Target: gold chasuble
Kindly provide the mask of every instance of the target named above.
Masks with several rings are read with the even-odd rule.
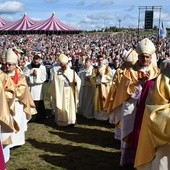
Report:
[[[120,82],[122,77],[125,70],[124,70],[120,68],[118,68],[115,73],[113,78],[111,86],[108,94],[104,105],[105,111],[106,109],[108,114],[112,113],[113,107],[114,101],[113,103],[115,96],[116,90]]]
[[[111,88],[113,88],[112,92],[114,92],[110,95],[112,95],[110,102],[109,103],[109,99],[107,99],[107,104],[106,102],[105,107],[108,106],[107,108],[108,108],[107,112],[110,113],[112,112],[112,110],[124,103],[133,93],[135,93],[138,88],[139,85],[141,84],[140,77],[139,73],[140,67],[138,63],[137,61],[137,63],[128,69],[122,70],[121,75],[120,72],[118,77],[117,75],[117,79],[119,79],[112,84],[116,86]],[[157,77],[159,73],[159,69],[151,64],[148,68],[147,70],[150,74],[148,80],[149,80],[153,79]]]
[[[30,120],[31,119],[31,115],[33,115],[37,113],[35,105],[33,100],[29,89],[24,75],[17,69],[18,79],[15,83],[15,89],[16,97],[19,101],[22,105],[23,103],[23,109],[26,115],[27,120]],[[15,77],[11,77],[12,79]]]
[[[0,71],[0,80],[2,84],[5,94],[8,104],[11,114],[14,114],[15,106],[15,93],[14,95],[15,91],[15,87],[12,80],[11,79],[8,75],[1,70]]]
[[[0,121],[1,129],[2,131],[7,133],[12,132],[13,132],[15,128],[14,129],[14,124],[10,109],[7,97],[6,96],[4,87],[2,83],[2,81],[0,81]],[[13,96],[12,90],[11,92],[11,96]],[[0,76],[1,78],[1,74],[0,72]],[[8,94],[9,96],[10,91]]]
[[[15,89],[14,84],[9,76],[1,70],[0,71],[0,107],[0,116],[1,134],[1,141],[4,143],[2,144],[7,144],[11,143],[11,140],[7,137],[3,135],[2,134],[3,133],[9,134],[15,131],[18,131],[19,128],[17,123],[16,122],[13,118],[13,117],[15,110]]]
[[[109,66],[103,65],[102,66],[98,66],[98,67],[93,69],[91,77],[91,80],[93,84],[96,88],[95,89],[95,93],[94,104],[95,110],[96,112],[100,112],[100,111],[104,110],[105,99],[106,99],[109,92],[112,81],[113,76],[112,73],[112,72]]]
[[[153,160],[156,154],[157,149],[162,146],[168,143],[169,143],[170,139],[170,80],[169,76],[170,74],[168,76],[161,74],[159,75],[153,88],[148,96],[146,101],[146,105],[143,119],[141,129],[138,146],[135,161],[135,167],[137,168],[143,165],[148,163]]]

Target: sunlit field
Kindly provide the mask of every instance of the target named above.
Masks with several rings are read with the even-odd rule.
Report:
[[[34,123],[32,122],[28,123],[28,130],[26,133],[26,141],[25,145],[11,149],[11,157],[7,165],[7,170],[62,170],[66,169],[71,170],[90,170],[94,169],[98,170],[102,169],[107,170],[119,170],[120,148],[120,142],[114,139],[114,126],[106,122],[94,120],[90,120],[83,117],[77,114],[77,123],[78,123],[76,127],[58,127],[54,121],[54,117],[50,116],[51,112],[49,98],[49,84],[47,83],[45,84],[46,94],[45,103],[47,111],[49,118],[41,123]]]

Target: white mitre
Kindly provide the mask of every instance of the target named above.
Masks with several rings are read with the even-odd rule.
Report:
[[[129,51],[126,51],[123,57],[125,62],[132,62],[130,63],[135,64],[138,59],[137,55],[138,57],[138,55],[134,49],[130,49]]]
[[[69,60],[69,58],[64,54],[60,54],[59,57],[59,62],[65,64],[67,64]]]
[[[143,53],[147,54],[152,55],[154,54],[156,49],[154,44],[151,42],[153,41],[151,41],[147,38],[143,38],[145,39],[141,40],[137,46],[136,51],[138,54],[139,55]]]
[[[12,49],[13,48],[9,48],[6,53],[6,62],[9,63],[16,64],[17,66],[18,62],[18,57]]]

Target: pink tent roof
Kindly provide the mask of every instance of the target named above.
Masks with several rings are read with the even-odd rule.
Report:
[[[9,22],[0,17],[0,28],[4,26],[9,23]]]
[[[79,32],[80,30],[67,25],[63,23],[56,18],[55,13],[53,13],[51,17],[49,19],[38,21],[33,20],[28,17],[27,14],[24,14],[24,15],[21,19],[17,21],[11,22],[6,21],[1,18],[0,19],[0,32],[17,31],[47,31],[64,32]]]
[[[78,31],[77,29],[69,26],[63,23],[57,19],[54,13],[53,13],[51,17],[48,19],[44,21],[38,22],[30,27],[29,29],[28,27],[28,30],[47,31]]]
[[[10,31],[25,30],[26,30],[34,24],[37,22],[33,20],[28,17],[27,14],[23,14],[25,15],[19,20],[15,22],[7,24],[3,27],[0,28],[0,30]]]

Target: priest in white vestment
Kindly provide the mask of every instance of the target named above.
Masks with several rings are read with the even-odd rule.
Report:
[[[40,57],[39,55],[35,55],[33,58],[33,61],[25,67],[23,71],[26,77],[28,85],[29,85],[31,94],[33,99],[36,106],[36,107],[38,114],[32,118],[32,120],[41,121],[45,119],[46,118],[46,114],[44,102],[44,87],[43,85],[47,79],[47,74],[46,69],[44,65],[40,63]]]
[[[73,125],[73,127],[76,123],[76,116],[78,105],[79,99],[79,95],[81,84],[81,80],[75,71],[69,67],[68,62],[68,58],[66,55],[62,54],[59,56],[59,60],[61,68],[55,73],[53,81],[51,83],[51,91],[52,103],[53,109],[56,111],[54,112],[55,118],[55,122],[60,126],[64,126]]]

